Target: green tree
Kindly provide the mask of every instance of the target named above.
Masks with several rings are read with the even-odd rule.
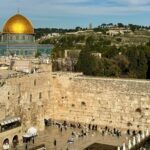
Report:
[[[116,56],[117,54],[118,56],[119,50],[115,47],[117,46],[107,46],[104,52],[104,57],[108,58],[112,58]]]
[[[104,76],[109,77],[119,77],[120,76],[120,72],[121,72],[119,68],[112,60],[105,58],[103,59],[104,65]]]
[[[145,51],[142,49],[140,48],[142,47],[133,47],[127,51],[126,55],[130,63],[129,64],[129,77],[136,78],[146,78],[146,75],[148,67],[147,61],[148,61],[146,57]]]
[[[85,75],[96,75],[97,65],[98,65],[97,63],[97,59],[95,59],[95,57],[91,55],[91,53],[87,51],[83,50],[84,51],[81,51],[77,65],[77,67],[78,71],[82,71]]]
[[[116,24],[119,26],[117,27],[124,27],[124,25],[125,24],[121,23]]]
[[[128,71],[129,67],[128,69],[129,65],[129,61],[126,56],[122,55],[118,55],[114,57],[115,64],[120,68],[122,76],[123,75],[127,75]]]
[[[137,73],[136,72],[138,68],[137,62],[138,56],[138,52],[136,47],[131,47],[131,49],[130,47],[126,53],[126,55],[129,61],[129,77],[133,78],[137,78]]]
[[[147,73],[148,68],[147,61],[144,51],[141,50],[139,51],[138,64],[137,77],[140,78],[146,79]]]

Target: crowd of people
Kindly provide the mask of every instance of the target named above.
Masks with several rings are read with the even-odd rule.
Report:
[[[53,121],[52,125],[58,127],[59,132],[61,133],[65,132],[68,128],[72,129],[71,135],[70,135],[68,140],[66,141],[68,144],[72,144],[77,139],[83,138],[89,136],[93,136],[97,133],[98,133],[103,136],[107,135],[116,136],[119,138],[121,136],[121,132],[120,130],[115,128],[113,129],[110,128],[106,126],[105,127],[101,127],[97,125],[93,124],[89,124],[75,123],[63,121],[58,122],[57,120],[57,122]],[[57,140],[55,137],[54,142],[54,146],[56,147]],[[67,150],[69,150],[68,147]]]
[[[99,132],[102,136],[109,135],[120,137],[121,135],[121,130],[120,130],[116,128],[112,128],[114,129],[107,127],[109,126],[101,127],[100,126],[93,124],[95,125],[91,124],[87,124],[75,123],[67,123],[65,120],[63,123],[59,122],[52,123],[55,125],[59,128],[62,133],[63,130],[67,130],[67,128],[72,128],[73,132],[72,130],[72,136],[76,136],[75,135],[79,137],[82,137],[88,135],[88,133],[99,131]],[[73,130],[75,129],[81,129],[81,132],[79,133],[77,133]]]
[[[126,133],[125,135],[125,131],[121,131],[120,129],[115,128],[111,128],[107,126],[103,127],[99,126],[95,124],[88,124],[76,123],[72,123],[64,121],[63,122],[59,121],[61,122],[53,122],[53,125],[57,126],[60,132],[66,131],[69,128],[73,129],[72,130],[70,137],[66,142],[69,144],[73,143],[76,140],[74,139],[79,139],[90,135],[93,136],[96,134],[94,133],[100,134],[102,136],[114,136],[118,138],[122,136],[123,134],[128,138],[130,138],[137,135],[138,134],[142,135],[142,131],[137,131],[128,129],[127,131],[126,129]],[[56,143],[56,138],[54,142],[55,143]],[[69,150],[68,147],[67,150]],[[55,145],[56,147],[56,144],[54,144]]]
[[[142,131],[137,131],[128,129],[125,135],[125,131],[123,131],[119,129],[115,128],[111,128],[108,126],[102,126],[104,127],[94,124],[88,124],[78,123],[63,121],[52,121],[49,123],[50,122],[46,122],[46,125],[51,126],[57,127],[58,128],[58,132],[60,132],[60,134],[65,134],[65,133],[69,128],[69,132],[67,132],[71,135],[69,135],[67,141],[66,139],[67,147],[67,148],[62,150],[68,150],[69,150],[70,146],[70,144],[74,143],[77,139],[81,140],[85,137],[93,136],[97,135],[104,136],[110,136],[114,137],[119,138],[122,136],[126,136],[128,139],[138,135],[140,134],[142,137]],[[55,137],[54,136],[53,142],[53,146],[57,149],[58,149],[58,145],[60,145],[59,141],[60,140]],[[25,149],[27,150],[28,148],[28,143],[30,143],[30,141],[28,141],[27,143],[26,141]],[[34,137],[30,139],[34,145]],[[70,131],[71,129],[71,133]],[[61,150],[63,149],[59,149]]]

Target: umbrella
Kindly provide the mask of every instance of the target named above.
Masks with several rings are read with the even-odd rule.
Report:
[[[136,139],[134,135],[133,140],[133,146],[137,145],[136,144]]]
[[[146,132],[146,136],[149,136],[149,130],[147,128]]]
[[[38,135],[37,134],[37,129],[33,127],[32,127],[28,129],[27,134],[34,136]]]
[[[32,135],[27,133],[28,134],[23,135],[24,138],[28,138],[32,137]]]
[[[132,147],[131,140],[129,140],[128,145],[128,149],[130,150]]]
[[[139,144],[141,142],[141,138],[139,133],[137,136],[137,140]]]
[[[120,147],[118,146],[117,150],[120,150]]]
[[[126,150],[126,147],[124,142],[123,145],[123,150]]]
[[[6,150],[8,150],[10,147],[8,143],[7,143],[3,145],[3,149]]]
[[[145,138],[145,134],[143,130],[141,137],[142,135],[142,139],[144,139]]]

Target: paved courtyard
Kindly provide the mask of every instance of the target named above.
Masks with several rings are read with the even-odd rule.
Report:
[[[67,143],[68,139],[71,139],[72,135],[72,132],[74,132],[77,134],[81,133],[82,129],[67,128],[66,131],[63,127],[62,132],[59,127],[53,126],[45,128],[45,131],[38,133],[38,135],[35,139],[33,145],[32,141],[28,144],[28,148],[31,148],[41,144],[45,144],[46,148],[49,150],[67,150],[68,147],[68,150],[82,150],[94,143],[98,143],[107,144],[115,146],[122,145],[122,143],[126,142],[127,141],[125,136],[123,135],[120,137],[119,138],[115,136],[110,135],[106,135],[102,136],[102,133],[98,131],[90,131],[86,136],[80,137],[76,137],[75,135],[73,142]],[[17,145],[17,150],[25,150],[25,144],[22,143],[22,140],[18,146]],[[56,139],[56,146],[54,146],[54,139]]]

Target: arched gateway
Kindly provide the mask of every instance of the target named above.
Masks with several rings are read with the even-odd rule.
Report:
[[[13,138],[12,142],[14,149],[16,146],[19,142],[18,135],[15,135]]]

